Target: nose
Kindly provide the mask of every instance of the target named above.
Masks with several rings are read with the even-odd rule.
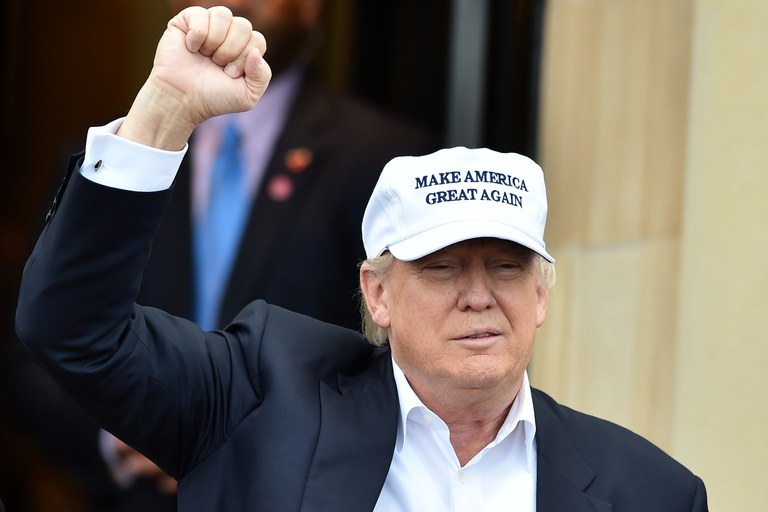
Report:
[[[487,271],[483,266],[473,266],[464,270],[458,286],[458,308],[463,311],[468,309],[479,311],[492,307],[496,305],[496,301]]]

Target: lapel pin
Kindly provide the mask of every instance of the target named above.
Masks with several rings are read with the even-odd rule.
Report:
[[[292,149],[286,152],[284,161],[285,165],[289,172],[296,174],[303,172],[309,166],[313,159],[313,154],[311,150],[305,147]]]
[[[267,194],[273,201],[280,202],[288,200],[294,194],[294,183],[286,174],[278,174],[271,178],[267,186]]]

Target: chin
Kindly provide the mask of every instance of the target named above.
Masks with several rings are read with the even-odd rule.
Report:
[[[465,366],[457,376],[457,380],[461,381],[466,389],[483,389],[496,386],[509,380],[510,376],[510,370],[493,365],[482,364],[480,365],[470,364]]]

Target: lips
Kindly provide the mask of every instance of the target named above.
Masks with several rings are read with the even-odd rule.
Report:
[[[487,333],[483,333],[481,334],[475,334],[467,336],[465,336],[465,338],[469,338],[476,339],[489,337],[493,336],[493,334]]]
[[[473,330],[462,335],[455,339],[462,340],[467,340],[482,339],[494,337],[499,335],[501,333],[499,331],[492,329],[485,329],[481,330]]]

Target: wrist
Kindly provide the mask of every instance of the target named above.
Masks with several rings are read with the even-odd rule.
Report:
[[[177,91],[168,90],[171,86],[158,83],[150,77],[140,90],[133,103],[124,121],[118,130],[117,135],[137,143],[163,150],[176,151],[183,149],[192,132],[200,121],[193,121],[190,115],[191,109],[189,103],[189,98]]]

